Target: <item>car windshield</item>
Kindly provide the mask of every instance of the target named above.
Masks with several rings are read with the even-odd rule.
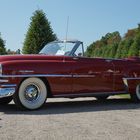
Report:
[[[76,44],[75,42],[54,42],[47,44],[40,52],[39,54],[52,55],[64,55],[68,56],[71,52]]]

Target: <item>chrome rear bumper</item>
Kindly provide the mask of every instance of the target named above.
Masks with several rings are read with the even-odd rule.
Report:
[[[13,95],[15,92],[15,88],[0,88],[0,98],[8,97]]]

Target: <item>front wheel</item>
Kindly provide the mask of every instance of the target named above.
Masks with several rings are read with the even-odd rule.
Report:
[[[21,84],[17,93],[14,94],[13,98],[16,105],[21,108],[32,110],[38,109],[38,108],[42,107],[46,100],[47,96],[47,90],[46,86],[42,80],[38,78],[28,78],[24,80]]]
[[[11,97],[13,96],[9,97],[0,98],[0,105],[5,105],[11,102],[13,98]]]
[[[137,84],[136,91],[135,93],[131,93],[130,96],[131,96],[131,100],[135,102],[140,102],[140,83],[138,86]]]

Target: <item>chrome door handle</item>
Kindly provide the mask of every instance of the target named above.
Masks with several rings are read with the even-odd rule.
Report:
[[[80,58],[76,57],[73,57],[73,60],[78,60]]]
[[[111,59],[107,59],[104,61],[108,62],[112,62],[112,60]]]

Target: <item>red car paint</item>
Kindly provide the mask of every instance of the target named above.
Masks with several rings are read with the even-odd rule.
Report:
[[[67,97],[72,96],[76,97],[81,96],[93,96],[99,94],[108,94],[129,93],[127,92],[134,93],[136,86],[140,81],[139,76],[140,78],[140,60],[136,58],[120,59],[112,59],[94,58],[67,56],[57,56],[35,55],[17,55],[13,56],[0,56],[0,62],[3,67],[3,71],[2,75],[7,76],[2,79],[8,79],[10,84],[17,84],[16,90],[18,88],[23,79],[30,77],[38,76],[45,79],[49,86],[52,97]],[[17,75],[14,77],[10,76],[12,75]]]

